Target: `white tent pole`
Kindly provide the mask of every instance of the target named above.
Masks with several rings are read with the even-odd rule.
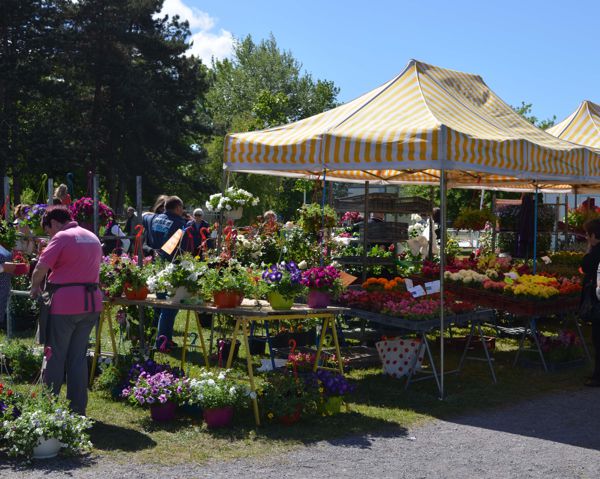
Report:
[[[445,251],[447,232],[447,181],[445,170],[442,168],[440,172],[440,223],[441,221],[440,234],[441,238],[440,245],[440,399],[444,400],[444,322],[445,318],[444,309],[444,287],[445,255]]]

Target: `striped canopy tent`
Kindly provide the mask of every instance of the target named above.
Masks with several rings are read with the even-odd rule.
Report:
[[[597,151],[559,139],[533,126],[491,91],[480,76],[445,69],[411,60],[402,73],[383,85],[342,106],[300,121],[260,131],[227,135],[225,144],[224,167],[230,171],[289,176],[322,176],[325,171],[327,179],[332,181],[439,184],[441,171],[446,171],[449,187],[465,187],[513,189],[531,189],[534,184],[541,189],[566,191],[573,185],[600,179],[600,156]]]
[[[600,150],[600,105],[594,103],[585,99],[573,113],[564,120],[546,131],[560,139],[581,145]],[[600,185],[587,184],[578,186],[576,191],[581,192],[599,193]]]

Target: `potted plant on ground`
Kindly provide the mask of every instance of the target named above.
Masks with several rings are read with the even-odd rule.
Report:
[[[308,414],[314,413],[316,409],[318,394],[315,388],[293,375],[288,373],[276,373],[268,374],[261,397],[262,409],[268,421],[278,421],[285,425],[291,425],[299,421],[303,413]]]
[[[189,395],[186,401],[188,405],[196,406],[202,409],[203,418],[209,428],[219,428],[229,426],[231,423],[235,409],[248,403],[249,393],[248,388],[236,383],[230,376],[230,371],[223,371],[215,372],[202,369],[198,379],[190,379],[188,383],[189,391]]]
[[[314,308],[324,308],[330,305],[332,297],[337,297],[343,288],[340,278],[340,272],[334,266],[330,265],[311,268],[302,272],[302,278],[301,283],[309,289],[307,301],[309,307]]]
[[[137,405],[150,407],[151,417],[154,421],[163,422],[174,420],[177,406],[185,395],[185,391],[187,380],[176,376],[172,373],[167,371],[162,371],[152,375],[144,371],[138,377],[134,386],[127,388],[122,391],[122,396],[128,398],[129,402]]]
[[[209,212],[223,213],[226,218],[231,219],[240,219],[242,216],[244,206],[257,206],[260,200],[247,191],[240,188],[230,187],[223,192],[211,195],[205,205]]]
[[[44,390],[39,393],[19,397],[12,406],[4,410],[0,427],[0,436],[8,446],[8,454],[12,456],[22,456],[42,459],[56,456],[62,447],[73,453],[82,453],[90,450],[92,446],[86,431],[93,425],[91,420],[70,411],[65,400],[52,395],[50,391]]]
[[[276,310],[285,310],[290,309],[293,304],[295,298],[303,293],[306,287],[301,283],[302,273],[294,261],[273,264],[263,272],[261,286],[272,308]]]
[[[203,288],[205,298],[211,298],[217,308],[234,308],[240,305],[245,295],[252,291],[252,284],[251,277],[247,269],[245,268],[235,260],[230,260],[227,262],[219,262],[210,264],[208,269],[204,275]]]
[[[314,375],[313,380],[321,395],[319,406],[319,410],[322,414],[331,415],[339,413],[345,397],[354,391],[355,387],[341,374],[323,369],[319,369]]]

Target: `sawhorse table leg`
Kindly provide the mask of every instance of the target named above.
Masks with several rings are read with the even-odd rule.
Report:
[[[188,310],[186,316],[186,320],[184,332],[182,351],[181,364],[181,370],[185,371],[187,348],[188,350],[188,338],[190,326],[190,318],[192,311]],[[204,343],[204,339],[199,317],[198,312],[194,312],[198,334],[199,335],[198,340],[199,340],[203,355],[206,368],[209,368],[209,360],[207,351]]]
[[[103,323],[106,321],[108,322],[109,332],[112,348],[112,354],[114,363],[116,366],[118,358],[117,349],[112,320],[112,307],[106,307],[100,315],[96,329],[96,336],[94,352],[90,374],[89,382],[90,386],[93,384],[98,358],[100,354]]]
[[[335,320],[335,316],[331,315],[323,317],[323,325],[320,336],[316,356],[315,363],[313,367],[313,371],[316,372],[319,367],[319,363],[324,343],[324,341],[328,328],[330,328],[332,333],[338,366],[339,373],[343,375],[344,374],[343,365],[343,361],[341,354]],[[330,368],[322,368],[325,369],[332,369]]]

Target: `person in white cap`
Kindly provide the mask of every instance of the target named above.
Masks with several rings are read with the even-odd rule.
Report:
[[[196,208],[193,212],[193,220],[189,221],[186,226],[182,243],[183,249],[197,255],[202,256],[202,234],[201,232],[202,228],[209,228],[209,224],[204,219],[204,214],[202,208]],[[209,236],[208,232],[203,232],[205,237]]]

